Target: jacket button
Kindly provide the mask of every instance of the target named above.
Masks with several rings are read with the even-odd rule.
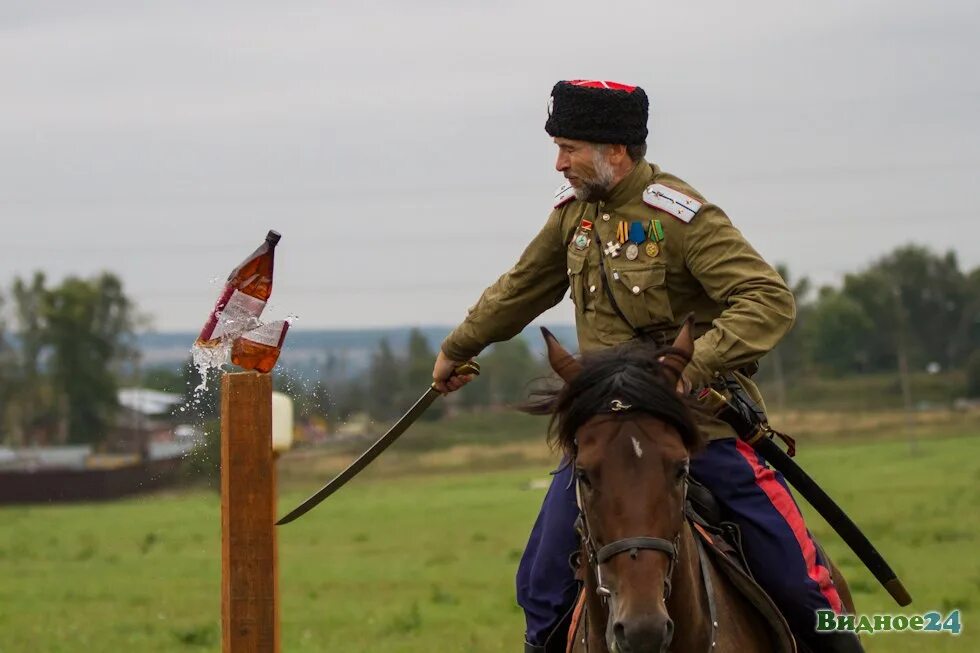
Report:
[[[592,292],[595,292],[596,288],[596,286],[595,285],[591,285],[589,289],[591,293]]]
[[[639,286],[633,286],[632,289],[633,294],[638,294],[640,293],[640,289]]]
[[[610,219],[610,215],[607,213],[606,213],[602,215],[602,220],[605,221],[609,221]]]

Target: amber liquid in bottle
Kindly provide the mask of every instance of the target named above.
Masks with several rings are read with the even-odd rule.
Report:
[[[289,327],[289,323],[284,321],[276,321],[245,333],[235,339],[232,345],[231,358],[234,364],[246,370],[256,370],[263,373],[267,373],[274,367],[279,356],[286,333]]]
[[[240,333],[255,326],[272,290],[275,247],[282,236],[277,232],[270,229],[264,242],[229,275],[223,291],[194,346],[214,347],[220,344],[222,336]]]

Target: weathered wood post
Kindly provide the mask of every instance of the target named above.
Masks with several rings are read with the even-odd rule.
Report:
[[[221,426],[222,603],[222,653],[280,653],[280,638],[278,596],[277,544],[274,524],[276,504],[276,470],[272,444],[272,387],[270,375],[254,372],[224,373],[222,380]]]

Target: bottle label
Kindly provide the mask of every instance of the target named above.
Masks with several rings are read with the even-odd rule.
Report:
[[[289,327],[289,323],[283,320],[279,320],[248,331],[241,335],[241,339],[276,348],[281,347],[287,331]]]
[[[200,340],[205,341],[237,335],[255,326],[266,304],[267,303],[231,287],[226,287],[216,304],[214,309],[200,336]]]

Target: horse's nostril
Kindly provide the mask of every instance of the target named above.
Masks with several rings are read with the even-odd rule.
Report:
[[[622,622],[618,621],[614,623],[613,630],[614,637],[615,641],[621,645],[626,641],[626,631],[625,626]]]
[[[617,653],[661,653],[668,650],[672,639],[674,625],[671,619],[664,615],[651,617],[618,620],[612,623],[612,640],[609,644],[611,650],[614,646]]]

